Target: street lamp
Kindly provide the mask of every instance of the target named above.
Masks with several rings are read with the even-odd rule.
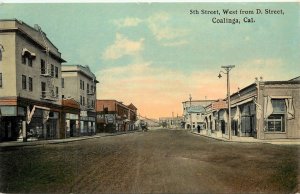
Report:
[[[222,68],[227,72],[220,71],[218,77],[220,78],[222,77],[221,72],[227,75],[227,92],[228,108],[228,132],[229,140],[231,140],[232,139],[231,134],[231,115],[230,98],[230,84],[229,73],[231,69],[235,67],[235,65],[230,65],[228,66],[221,66],[221,68]]]
[[[193,131],[192,124],[192,119],[191,106],[191,102],[192,98],[190,93],[189,97],[190,103],[190,121],[191,131]]]

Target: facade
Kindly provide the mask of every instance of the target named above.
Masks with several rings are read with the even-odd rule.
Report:
[[[270,139],[293,138],[300,138],[300,82],[299,77],[286,81],[258,81],[242,89],[238,92],[231,95],[231,129],[234,136],[254,137],[258,139]],[[210,124],[206,125],[206,134],[217,135],[221,133],[226,137],[228,133],[227,125],[228,119],[228,110],[227,105],[225,107],[218,109],[213,109],[208,106],[206,112],[203,116],[205,120],[209,121]]]
[[[192,101],[186,101],[182,102],[183,106],[183,125],[185,129],[190,129],[195,130],[198,128],[198,124],[200,126],[203,126],[203,120],[201,116],[201,115],[204,111],[204,107],[208,105],[214,101],[215,100],[196,100]]]
[[[62,99],[62,103],[61,130],[61,136],[65,138],[72,137],[80,136],[81,135],[80,130],[80,111],[81,113],[80,105],[78,102],[71,98],[67,99]]]
[[[125,105],[121,102],[114,100],[97,100],[97,132],[111,132],[122,131],[135,130],[135,125],[134,125],[137,119],[137,109],[131,102],[131,104],[127,106]]]
[[[80,107],[80,117],[78,121],[80,126],[76,125],[79,130],[76,134],[79,135],[92,135],[96,133],[96,84],[99,83],[96,79],[96,77],[91,71],[88,66],[76,65],[62,65],[62,98],[65,99],[70,99],[70,98],[79,103]]]
[[[174,117],[161,117],[159,118],[159,122],[162,127],[173,128],[181,127],[183,122],[183,117],[181,116],[178,116]]]
[[[0,20],[0,127],[1,132],[0,136],[1,140],[15,140],[19,138],[26,138],[32,136],[45,139],[62,138],[59,131],[60,125],[61,103],[61,63],[66,62],[62,58],[60,52],[41,29],[38,25],[32,27],[21,21],[17,20]]]

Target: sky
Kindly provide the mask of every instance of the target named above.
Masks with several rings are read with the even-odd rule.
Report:
[[[37,23],[62,54],[63,58],[70,64],[88,65],[100,82],[97,87],[97,99],[115,99],[126,104],[133,103],[138,109],[139,114],[152,118],[178,116],[182,116],[182,101],[188,101],[190,93],[193,100],[226,98],[226,74],[221,79],[217,77],[223,65],[236,65],[230,72],[231,93],[254,82],[256,77],[263,77],[263,80],[288,80],[300,75],[299,67],[300,55],[300,3],[264,3],[260,2],[252,3],[199,3],[69,3],[47,4],[43,3],[25,4],[11,4],[5,3],[0,5],[0,19],[7,19],[17,18],[32,26]],[[239,10],[253,10],[260,9],[283,10],[284,15],[254,14],[243,15],[239,14],[226,15],[222,14],[222,9]],[[255,23],[228,24],[212,23],[212,17],[221,18],[237,18],[241,20],[245,17],[254,18]],[[191,10],[219,10],[220,15],[189,14]]]

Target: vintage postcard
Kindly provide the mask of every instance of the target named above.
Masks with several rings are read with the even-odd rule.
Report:
[[[250,193],[300,193],[299,155],[300,137],[300,3],[295,1],[287,2],[185,2],[181,1],[165,2],[128,1],[124,2],[92,1],[25,2],[1,1],[0,6],[0,193]]]

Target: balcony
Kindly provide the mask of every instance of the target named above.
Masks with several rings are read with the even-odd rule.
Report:
[[[57,97],[54,93],[53,95],[53,92],[46,91],[42,91],[41,94],[41,99],[49,101],[57,101],[58,99],[58,95]]]

